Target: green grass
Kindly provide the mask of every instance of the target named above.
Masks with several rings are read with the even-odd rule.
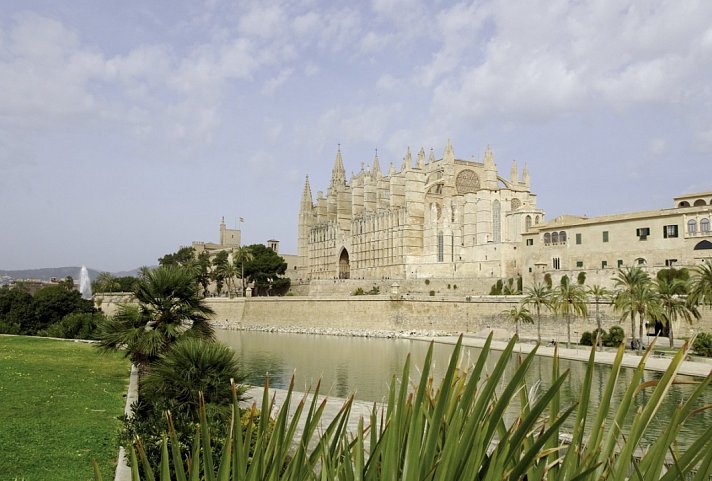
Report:
[[[116,418],[123,414],[130,367],[128,362],[119,355],[99,354],[94,346],[86,343],[29,337],[14,337],[0,336],[0,480],[63,480],[72,481],[93,479],[91,460],[96,458],[104,479],[112,479],[116,461],[120,421]]]

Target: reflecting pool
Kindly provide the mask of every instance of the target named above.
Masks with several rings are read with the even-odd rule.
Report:
[[[411,381],[417,382],[429,343],[399,339],[386,339],[218,330],[217,338],[235,350],[249,376],[248,383],[262,386],[265,376],[269,375],[271,387],[286,388],[294,373],[296,389],[302,391],[322,380],[322,393],[343,398],[355,392],[356,398],[367,401],[384,401],[394,374],[400,376],[407,354],[411,353],[412,360]],[[570,373],[562,388],[562,408],[576,401],[580,395],[586,368],[583,362],[560,360],[560,371],[568,369]],[[664,407],[652,424],[650,433],[655,436],[678,403],[683,402],[695,387],[688,384],[674,384],[670,391]],[[527,384],[530,388],[537,385],[540,390],[549,387],[552,368],[552,358],[537,356],[528,373]],[[712,412],[704,411],[693,418],[682,427],[680,438],[682,444],[700,434],[712,421]],[[596,410],[610,371],[608,366],[596,365],[590,397],[592,413]],[[436,378],[444,375],[453,345],[435,344],[433,356],[433,372]],[[611,404],[615,407],[633,376],[633,369],[623,368],[615,398]],[[473,364],[481,351],[476,348],[463,348],[463,362]],[[491,370],[502,354],[493,350],[488,357],[487,366]],[[704,395],[700,405],[712,403],[712,387]],[[652,391],[643,390],[636,400],[640,404],[644,403]],[[646,371],[645,380],[658,379],[662,373]],[[508,368],[511,373],[517,365],[515,354]]]

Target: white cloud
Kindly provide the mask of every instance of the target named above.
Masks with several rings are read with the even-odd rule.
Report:
[[[712,76],[712,66],[705,46],[709,35],[708,19],[712,16],[712,4],[705,2],[650,2],[643,4],[622,5],[616,1],[566,1],[513,3],[502,0],[497,0],[483,4],[457,5],[438,15],[438,31],[442,36],[440,48],[421,71],[424,85],[434,84],[433,112],[446,112],[453,118],[482,119],[490,115],[502,120],[546,119],[568,113],[583,106],[600,105],[601,101],[613,108],[620,109],[635,104],[661,104],[676,105],[689,99],[691,91],[700,91],[700,85]]]
[[[262,93],[266,95],[271,95],[288,80],[291,76],[293,72],[293,68],[288,68],[280,71],[276,76],[269,79],[265,82],[261,90]]]

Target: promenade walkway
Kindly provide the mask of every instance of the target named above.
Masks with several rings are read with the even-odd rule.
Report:
[[[712,364],[701,362],[683,361],[678,373],[684,375],[698,377],[707,377],[712,370]],[[560,358],[587,362],[590,355],[590,347],[582,346],[575,348],[566,348],[559,344],[558,353]],[[651,355],[648,359],[645,366],[646,370],[661,372],[667,370],[673,356],[659,357]],[[413,337],[410,339],[445,344],[456,344],[459,336],[445,336],[441,337]],[[596,352],[595,363],[612,365],[615,357],[615,352],[611,351]],[[637,367],[642,357],[628,351],[624,355],[622,365],[626,367]],[[486,339],[478,337],[463,336],[463,346],[480,348],[484,346]],[[515,347],[515,353],[529,353],[534,347],[534,343],[520,342]],[[541,345],[536,354],[553,358],[555,348]],[[495,350],[504,350],[508,343],[504,341],[493,340],[491,348]]]

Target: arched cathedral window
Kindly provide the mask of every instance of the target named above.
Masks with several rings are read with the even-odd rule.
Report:
[[[437,261],[439,262],[443,262],[444,260],[444,239],[443,232],[438,232],[437,241]]]
[[[493,202],[492,213],[493,242],[497,243],[501,242],[501,208],[500,203],[497,199]]]

